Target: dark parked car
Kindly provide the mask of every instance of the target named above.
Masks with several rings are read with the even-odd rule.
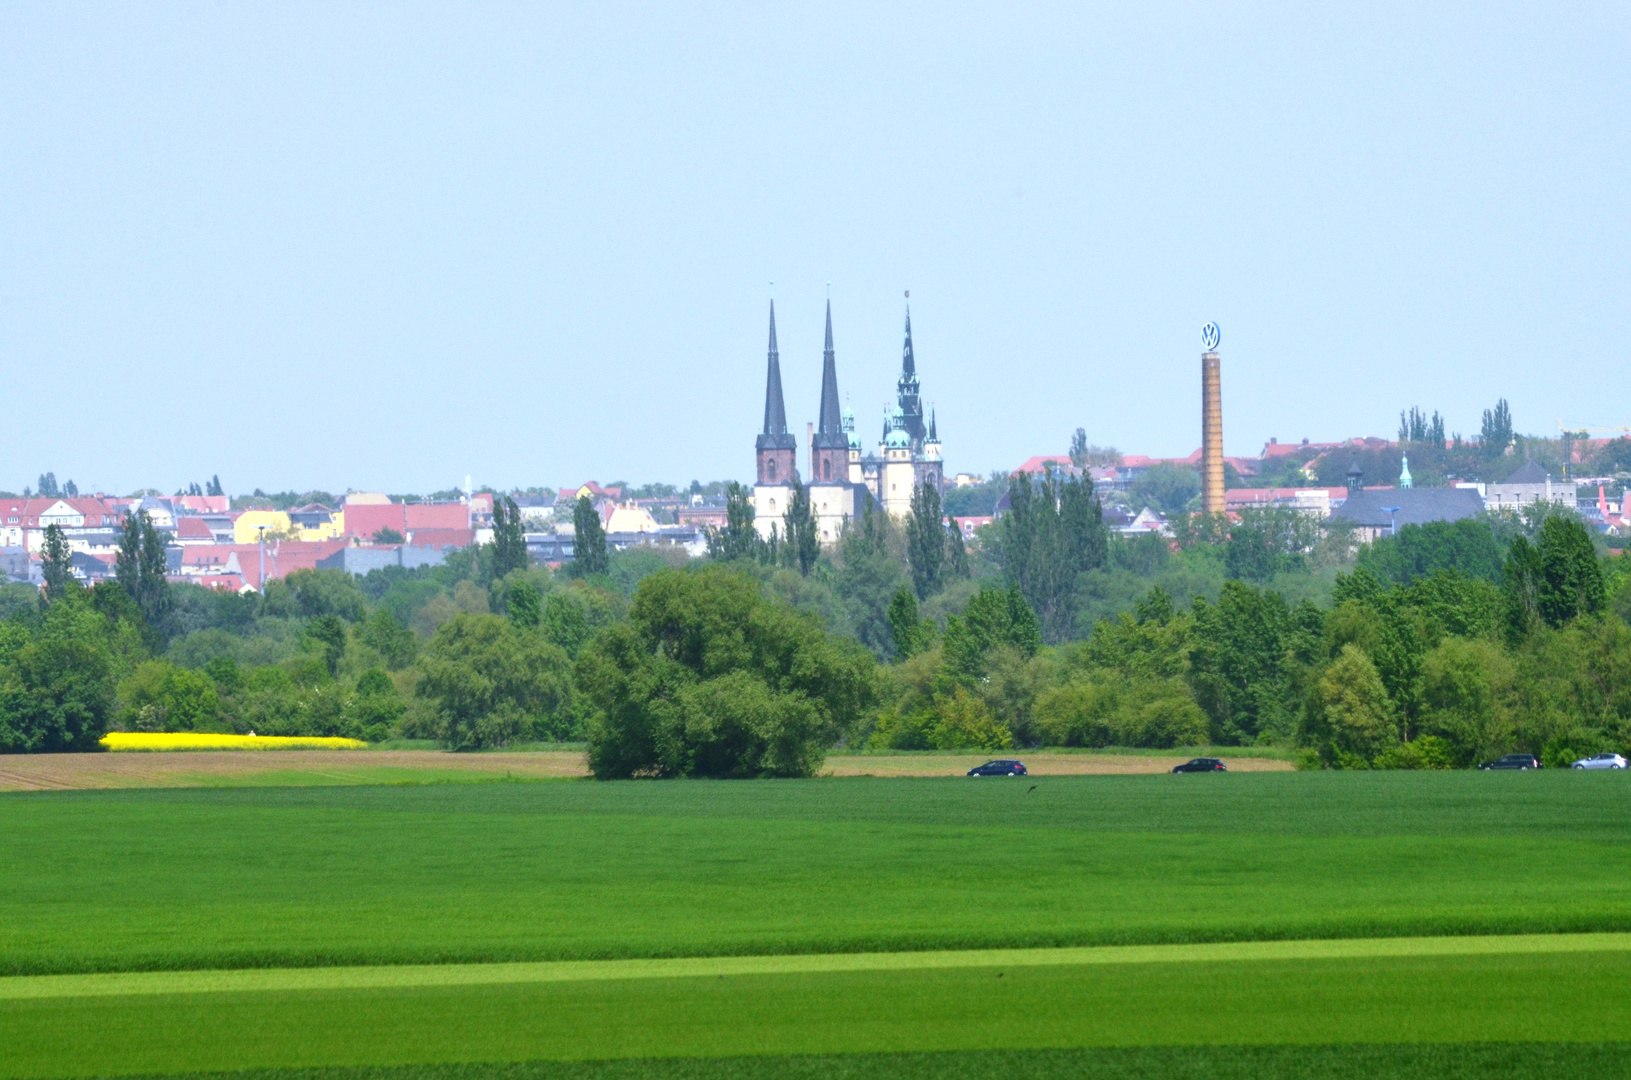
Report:
[[[1170,771],[1174,773],[1209,772],[1227,771],[1224,761],[1214,758],[1202,757],[1192,759],[1188,762],[1176,766]]]
[[[967,775],[971,777],[986,776],[1019,776],[1028,775],[1025,765],[1020,761],[1008,759],[1000,759],[991,761],[969,770]]]
[[[1482,770],[1518,770],[1539,769],[1543,767],[1541,761],[1535,756],[1531,754],[1508,754],[1494,761],[1481,764],[1477,767]]]

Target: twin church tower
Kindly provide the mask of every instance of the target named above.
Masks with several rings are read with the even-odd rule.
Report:
[[[822,543],[836,542],[846,521],[858,517],[870,499],[898,518],[909,514],[913,491],[920,483],[943,487],[941,447],[932,410],[925,424],[913,349],[909,304],[907,308],[901,373],[897,382],[897,403],[886,411],[882,438],[874,453],[864,454],[853,411],[840,407],[833,339],[831,301],[827,305],[819,422],[809,425],[807,488]],[[788,430],[782,387],[773,300],[770,315],[764,423],[756,442],[757,470],[753,496],[757,529],[767,538],[773,525],[785,536],[785,514],[797,474],[797,440]]]

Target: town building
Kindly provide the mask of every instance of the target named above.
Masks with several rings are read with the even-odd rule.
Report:
[[[1350,526],[1357,541],[1366,543],[1395,534],[1397,529],[1410,524],[1421,525],[1438,521],[1450,522],[1476,516],[1484,511],[1484,502],[1473,489],[1440,487],[1430,488],[1405,487],[1365,488],[1362,483],[1363,478],[1356,461],[1347,472],[1347,494],[1341,505],[1332,511],[1328,522]]]
[[[1578,487],[1574,481],[1555,481],[1546,470],[1533,460],[1528,460],[1500,484],[1485,484],[1485,508],[1492,510],[1518,510],[1538,502],[1557,503],[1572,509],[1576,508]]]

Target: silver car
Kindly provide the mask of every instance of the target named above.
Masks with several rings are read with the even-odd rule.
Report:
[[[1572,769],[1626,769],[1628,759],[1616,753],[1608,752],[1593,755],[1573,762]]]

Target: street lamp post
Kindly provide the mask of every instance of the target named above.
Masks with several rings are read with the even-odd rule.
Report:
[[[265,590],[265,564],[264,535],[267,525],[257,525],[259,548],[259,576],[258,589],[263,595]]]

